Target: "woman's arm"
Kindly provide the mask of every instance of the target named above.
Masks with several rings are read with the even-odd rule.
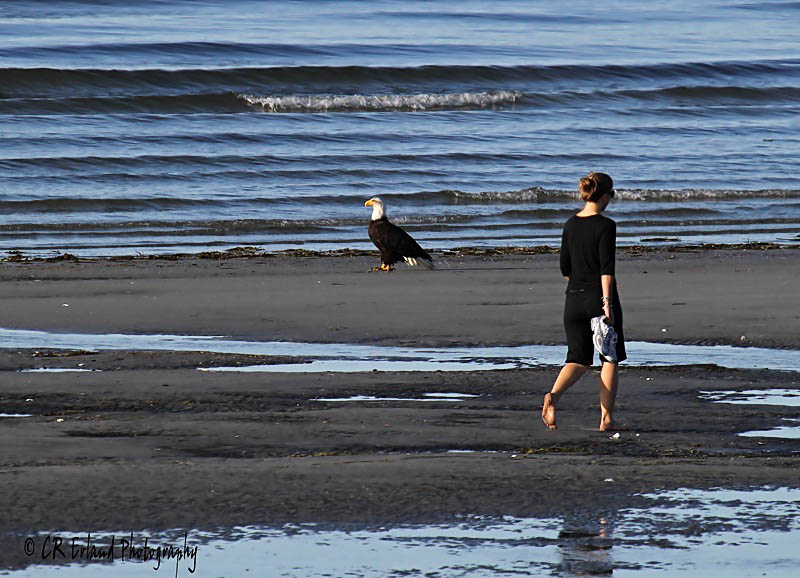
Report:
[[[566,225],[562,233],[562,238],[560,252],[560,269],[563,276],[569,279],[571,272],[571,260],[569,252],[569,246],[566,228]]]
[[[605,228],[600,238],[599,247],[599,254],[601,270],[602,304],[605,317],[613,324],[613,312],[611,300],[613,296],[613,285],[615,269],[616,229],[616,224],[609,219]]]
[[[608,320],[609,324],[613,324],[613,312],[611,300],[613,295],[612,289],[613,285],[613,275],[601,275],[602,301],[603,313]]]

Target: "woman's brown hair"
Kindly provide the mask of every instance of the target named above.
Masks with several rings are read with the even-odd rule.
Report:
[[[591,172],[587,176],[580,179],[579,184],[580,198],[586,202],[597,202],[603,195],[608,194],[613,196],[613,181],[611,177],[605,173],[595,172]]]

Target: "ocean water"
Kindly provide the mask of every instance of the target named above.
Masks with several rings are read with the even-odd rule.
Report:
[[[752,241],[800,244],[800,59],[796,23],[800,18],[800,2],[722,0],[643,3],[632,0],[548,2],[542,1],[226,1],[6,0],[0,3],[0,253],[105,255],[192,252],[251,244],[266,250],[368,248],[366,198],[381,195],[391,216],[428,248],[557,245],[561,225],[578,206],[574,192],[579,178],[591,169],[613,175],[619,193],[608,214],[618,221],[619,244],[736,243]]]

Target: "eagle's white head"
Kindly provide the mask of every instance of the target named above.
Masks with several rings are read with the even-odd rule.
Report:
[[[378,197],[373,197],[365,202],[365,206],[371,206],[373,210],[371,220],[376,220],[380,219],[386,215],[385,208],[383,201]]]

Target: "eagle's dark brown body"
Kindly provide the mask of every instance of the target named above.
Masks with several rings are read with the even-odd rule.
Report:
[[[432,258],[411,236],[402,229],[389,221],[385,215],[375,220],[371,220],[368,229],[369,237],[380,251],[382,266],[390,267],[401,260],[413,260],[422,259],[425,266],[432,267]]]

